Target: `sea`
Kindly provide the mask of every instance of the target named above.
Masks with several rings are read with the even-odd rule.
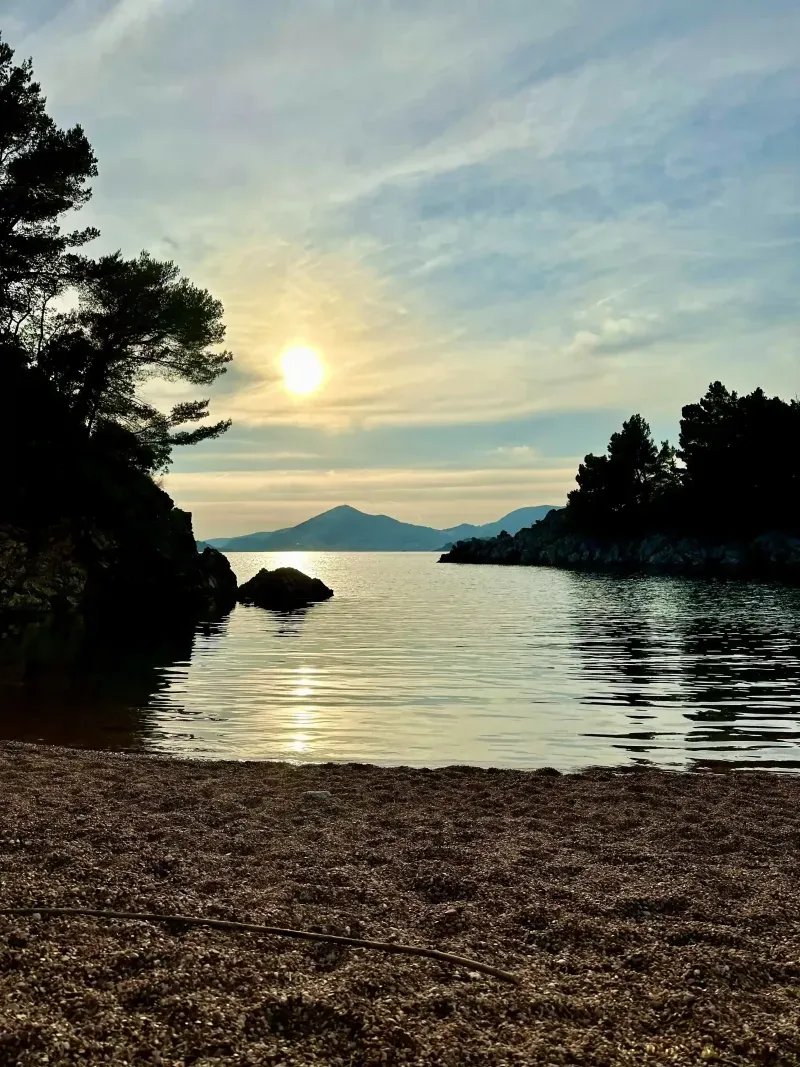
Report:
[[[18,625],[0,641],[0,738],[71,746],[230,760],[361,761],[390,765],[434,766],[460,764],[518,768],[552,767],[565,771],[592,766],[653,765],[676,768],[768,767],[786,771],[800,769],[800,590],[775,585],[575,572],[545,568],[441,565],[431,553],[295,553],[231,553],[229,559],[241,582],[263,567],[293,566],[326,582],[336,592],[333,600],[286,614],[240,605],[225,618],[178,626],[159,618],[90,630],[80,626]]]

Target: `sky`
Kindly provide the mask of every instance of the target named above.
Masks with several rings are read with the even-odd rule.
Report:
[[[178,452],[165,486],[193,516],[198,537],[222,536],[287,526],[340,503],[435,526],[494,520],[517,506],[564,502],[583,454],[604,449],[609,436],[633,411],[646,415],[657,437],[676,438],[680,411],[718,377],[737,390],[797,395],[800,328],[800,6],[790,0],[365,0],[0,0],[0,28],[19,58],[30,55],[56,121],[82,124],[100,160],[94,195],[81,220],[102,229],[96,252],[151,250],[224,301],[233,368],[208,391],[214,416],[235,420],[226,437]],[[278,365],[284,349],[299,342],[317,349],[326,367],[324,387],[307,398],[287,394]],[[166,404],[198,393],[154,382],[152,396]]]

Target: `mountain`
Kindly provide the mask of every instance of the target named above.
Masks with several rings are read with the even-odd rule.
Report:
[[[213,538],[205,542],[224,551],[287,551],[300,549],[314,551],[439,551],[456,541],[472,537],[492,537],[504,529],[511,535],[542,518],[553,508],[549,505],[521,508],[495,522],[480,526],[465,524],[443,530],[401,522],[388,516],[367,514],[343,504],[295,526],[271,532],[261,532],[230,538]]]
[[[556,505],[543,505],[516,509],[497,521],[481,525],[464,524],[442,531],[450,542],[454,542],[475,537],[484,538],[494,537],[504,530],[512,535],[524,528],[531,526],[536,522],[541,520],[549,511],[555,509]]]

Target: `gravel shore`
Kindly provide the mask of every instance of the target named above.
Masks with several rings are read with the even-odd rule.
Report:
[[[0,907],[65,906],[206,916],[425,945],[484,960],[520,975],[519,987],[432,960],[227,931],[83,917],[0,917],[0,1064],[322,1065],[735,1064],[800,1064],[800,778],[757,772],[683,775],[652,771],[596,771],[573,775],[457,768],[430,771],[350,765],[304,766],[192,762],[0,744]]]

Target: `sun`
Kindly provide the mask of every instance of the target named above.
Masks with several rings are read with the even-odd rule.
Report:
[[[283,372],[285,387],[289,392],[299,395],[307,395],[318,389],[324,380],[324,369],[319,354],[312,348],[302,345],[298,345],[287,349],[281,357],[281,367]]]

